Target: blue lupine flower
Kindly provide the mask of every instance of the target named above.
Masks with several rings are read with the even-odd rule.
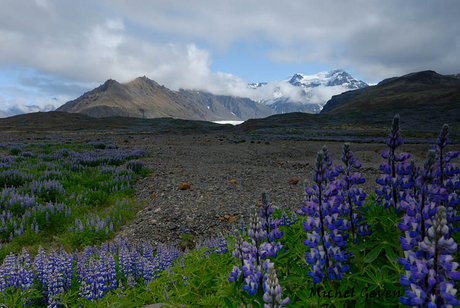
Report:
[[[264,263],[265,276],[264,277],[264,286],[263,284],[264,290],[263,299],[265,303],[264,308],[272,308],[279,307],[287,305],[290,301],[289,296],[282,300],[281,298],[282,294],[282,290],[277,277],[277,273],[274,267],[274,263],[272,263],[267,259]]]
[[[327,184],[327,179],[331,179],[327,169],[328,163],[324,158],[324,151],[318,152],[313,179],[319,185],[305,188],[306,196],[306,205],[301,208],[297,213],[302,216],[308,215],[302,226],[307,233],[307,239],[302,240],[304,244],[310,248],[310,252],[305,253],[306,262],[311,265],[308,275],[313,278],[313,283],[320,283],[325,276],[324,269],[329,279],[342,279],[341,272],[346,270],[348,266],[344,266],[340,263],[347,261],[347,255],[340,249],[346,245],[346,241],[348,234],[343,232],[349,229],[350,223],[347,219],[343,219],[342,214],[347,213],[348,208],[343,205],[344,196],[339,191],[346,186],[337,179]],[[338,173],[342,172],[339,167],[335,169]]]
[[[257,292],[259,281],[259,277],[256,276],[258,275],[251,274],[253,275],[249,275],[243,280],[245,281],[245,285],[242,286],[242,289],[248,292],[249,295],[253,295]]]
[[[400,284],[412,289],[406,288],[406,297],[401,297],[400,302],[409,306],[421,305],[425,304],[428,307],[444,307],[444,305],[458,305],[458,300],[455,299],[456,291],[453,284],[450,280],[460,280],[460,271],[456,271],[459,264],[453,261],[452,254],[456,252],[458,247],[454,240],[450,236],[450,231],[446,217],[446,208],[443,206],[437,206],[435,217],[429,220],[429,227],[423,240],[419,242],[418,232],[413,232],[413,238],[407,228],[406,232],[406,239],[401,240],[401,246],[404,251],[405,258],[399,258],[399,263],[403,265],[407,275],[401,275]],[[399,228],[410,223],[413,229],[417,230],[415,217],[405,216],[406,223],[397,225]]]
[[[248,236],[255,241],[256,245],[261,242],[261,241],[267,237],[267,231],[263,229],[263,227],[261,219],[258,212],[255,212],[251,215],[250,220],[250,224],[248,232]]]
[[[407,153],[401,153],[396,156],[396,148],[404,143],[403,139],[401,136],[399,125],[400,119],[398,114],[396,114],[393,119],[389,137],[387,141],[388,150],[382,150],[382,158],[387,159],[388,162],[382,163],[379,168],[383,173],[380,179],[376,179],[376,182],[381,185],[381,189],[376,190],[376,194],[380,198],[380,202],[386,207],[393,207],[398,214],[399,210],[399,193],[400,189],[404,184],[404,177],[410,170],[405,164],[407,159],[411,156]]]
[[[439,169],[440,175],[440,182],[443,186],[444,178],[443,153],[443,149],[446,147],[448,142],[450,141],[448,137],[449,135],[449,131],[448,133],[449,126],[445,123],[442,128],[441,132],[437,140],[436,139],[437,148],[439,152],[439,157],[440,171]]]
[[[235,282],[239,280],[241,276],[242,273],[238,266],[233,266],[233,268],[228,279],[229,282]]]
[[[274,211],[273,207],[268,204],[266,193],[262,193],[262,205],[259,212],[254,212],[250,218],[250,225],[247,233],[249,237],[249,241],[243,241],[239,230],[234,230],[234,244],[235,248],[231,254],[240,261],[241,265],[239,268],[235,266],[231,272],[228,281],[235,282],[243,275],[244,281],[243,290],[247,291],[249,295],[255,294],[262,281],[263,274],[268,274],[262,270],[262,260],[268,257],[276,257],[277,253],[281,250],[282,246],[279,242],[275,243],[275,239],[279,239],[284,233],[277,228],[282,222],[278,219],[273,219],[272,215]]]

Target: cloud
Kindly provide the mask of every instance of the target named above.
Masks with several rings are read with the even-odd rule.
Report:
[[[22,86],[33,86],[48,93],[52,91],[73,94],[78,90],[99,84],[110,78],[123,82],[145,75],[173,89],[186,88],[201,89],[221,93],[233,93],[232,87],[237,88],[245,83],[240,77],[220,72],[211,73],[210,68],[212,61],[210,52],[192,43],[161,43],[138,36],[126,29],[124,21],[118,18],[95,20],[89,19],[82,28],[70,33],[60,33],[53,35],[23,31],[16,31],[17,27],[12,26],[8,29],[0,31],[0,42],[5,48],[0,49],[0,65],[16,65],[24,68],[33,67],[35,72],[17,79]],[[54,26],[58,28],[68,25],[62,20],[66,18],[66,10],[61,8]],[[53,25],[45,25],[51,21],[44,20],[41,26],[45,32]],[[39,10],[38,18],[47,16],[51,12]],[[59,11],[56,5],[48,10]],[[47,7],[52,6],[48,2]]]
[[[313,88],[311,93],[312,95],[309,101],[309,103],[314,104],[318,104],[322,105],[326,102],[332,98],[332,96],[340,94],[346,91],[348,91],[348,89],[346,89],[341,86],[326,87],[322,85],[315,88]]]
[[[0,118],[8,117],[13,115],[29,113],[34,112],[45,112],[52,111],[70,99],[65,96],[60,96],[48,99],[38,98],[34,99],[34,105],[29,104],[28,99],[23,96],[16,96],[13,100],[7,101],[3,99],[0,99]]]
[[[460,24],[458,18],[460,3],[456,1],[444,1],[440,3],[426,0],[411,0],[402,2],[390,1],[364,1],[360,0],[348,1],[279,1],[275,0],[253,1],[175,1],[173,6],[167,1],[157,1],[153,6],[149,0],[134,0],[129,3],[119,0],[110,0],[111,5],[118,11],[123,11],[128,20],[134,20],[143,27],[181,39],[204,41],[218,50],[224,50],[236,42],[267,43],[274,47],[266,52],[266,56],[275,61],[294,63],[325,63],[335,67],[353,67],[372,80],[390,77],[393,73],[402,74],[418,70],[433,69],[443,73],[454,73],[460,71]]]

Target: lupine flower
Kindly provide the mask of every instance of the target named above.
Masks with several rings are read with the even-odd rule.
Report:
[[[243,240],[239,231],[238,230],[234,230],[234,250],[232,251],[232,255],[233,257],[238,259],[241,261],[242,265],[244,265],[243,260],[244,260],[243,247]]]
[[[349,222],[345,219],[341,218],[344,208],[342,207],[343,197],[338,192],[341,186],[333,182],[326,184],[328,177],[327,163],[324,159],[324,152],[320,151],[317,155],[315,170],[313,176],[313,180],[319,185],[310,187],[306,187],[305,191],[307,196],[306,203],[297,213],[302,216],[307,215],[306,221],[303,221],[303,230],[307,232],[307,239],[303,239],[303,244],[310,248],[310,252],[305,253],[306,262],[311,265],[308,275],[313,278],[313,283],[319,283],[326,276],[330,279],[342,279],[342,272],[348,270],[349,266],[341,263],[347,261],[347,255],[340,249],[345,246],[348,234],[344,234],[343,231],[349,229]],[[326,275],[322,271],[326,270]]]
[[[278,280],[276,271],[274,267],[274,263],[272,263],[267,259],[264,263],[265,276],[264,277],[264,292],[263,299],[265,303],[264,308],[272,308],[279,307],[287,305],[290,301],[289,296],[282,300],[281,297],[281,287]]]
[[[235,258],[238,258],[242,265],[239,268],[235,266],[231,272],[228,281],[235,282],[244,276],[244,281],[243,290],[247,291],[250,296],[257,292],[258,288],[263,282],[262,278],[267,272],[262,270],[262,260],[268,257],[275,257],[282,247],[281,243],[274,243],[275,239],[279,239],[283,234],[278,227],[281,223],[279,219],[273,219],[272,215],[274,211],[273,207],[269,205],[266,193],[262,193],[262,205],[259,212],[254,212],[250,218],[250,225],[248,231],[249,241],[243,241],[239,230],[234,230],[234,242],[235,248],[232,254]]]
[[[132,170],[133,172],[138,173],[144,168],[144,164],[140,161],[136,160],[137,161],[129,161],[126,166],[126,167],[128,170]]]
[[[229,282],[235,282],[239,280],[241,276],[242,273],[239,267],[235,266],[233,266],[233,268],[228,279]]]
[[[256,210],[250,218],[250,224],[248,232],[248,236],[257,244],[267,237],[267,232],[263,227],[261,219],[258,212]]]
[[[405,252],[405,258],[399,258],[399,263],[403,265],[407,275],[401,275],[400,284],[411,289],[406,288],[406,297],[400,297],[400,302],[408,306],[425,305],[428,307],[448,307],[447,305],[457,306],[460,302],[455,298],[456,292],[452,280],[460,280],[460,271],[456,271],[459,264],[453,261],[452,254],[456,252],[458,247],[454,240],[450,236],[449,228],[447,224],[446,215],[446,208],[443,206],[438,206],[435,216],[431,221],[431,225],[422,241],[418,241],[416,236],[411,237],[410,244],[407,240],[401,241],[401,246]],[[416,229],[416,221],[409,217],[408,220],[412,220],[413,229]]]
[[[443,126],[440,134],[436,141],[438,152],[439,150],[439,159],[440,171],[439,169],[440,175],[440,184],[443,185],[444,179],[443,152],[443,150],[446,146],[449,141],[449,131],[448,133],[449,126],[445,123]]]
[[[340,186],[343,193],[344,194],[343,199],[345,203],[345,207],[343,210],[343,214],[348,216],[350,224],[353,242],[357,243],[357,235],[363,236],[372,233],[368,229],[368,225],[362,222],[364,219],[356,211],[362,206],[367,194],[363,192],[362,188],[357,188],[354,186],[364,183],[365,181],[358,172],[352,172],[360,169],[362,165],[353,154],[348,143],[344,143],[341,159],[345,166],[345,170],[340,166],[335,169],[338,174],[343,173],[342,181],[337,181]]]
[[[381,189],[376,190],[376,194],[382,199],[381,203],[386,207],[390,207],[394,208],[396,212],[399,212],[399,191],[402,184],[403,186],[403,178],[409,170],[405,165],[406,160],[411,156],[407,153],[400,153],[400,155],[396,155],[396,148],[403,144],[403,139],[401,136],[399,125],[400,119],[398,114],[396,114],[393,119],[389,137],[387,141],[388,150],[382,150],[382,158],[387,159],[388,163],[382,163],[380,166],[380,170],[384,172],[380,179],[376,179],[376,182],[381,185]]]

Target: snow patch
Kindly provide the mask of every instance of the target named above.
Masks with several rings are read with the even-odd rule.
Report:
[[[220,121],[212,121],[213,123],[220,124],[227,124],[238,125],[243,123],[245,121],[237,121],[227,120],[224,120]]]

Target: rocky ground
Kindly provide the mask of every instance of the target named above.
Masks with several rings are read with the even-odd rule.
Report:
[[[136,196],[142,206],[133,222],[121,230],[119,236],[126,236],[132,240],[147,240],[153,243],[162,242],[182,243],[184,231],[192,235],[195,240],[217,235],[222,231],[234,229],[239,223],[246,223],[250,213],[254,211],[263,191],[267,192],[271,204],[294,212],[302,206],[304,181],[311,185],[316,154],[322,147],[325,142],[301,141],[270,141],[267,145],[264,141],[258,142],[231,143],[221,135],[172,136],[168,135],[157,136],[135,135],[125,141],[116,136],[109,137],[113,143],[125,148],[141,148],[152,154],[144,160],[145,165],[152,170],[151,175],[141,179],[136,184]],[[380,153],[385,144],[356,143],[350,146],[363,165],[361,173],[367,179],[363,187],[368,194],[376,189],[375,179],[380,173],[378,167],[381,161]],[[428,146],[415,144],[402,146],[401,151],[409,151],[417,163],[423,162]],[[338,142],[327,142],[327,146],[335,164],[339,163],[343,144]],[[289,180],[294,177],[300,179],[298,185],[289,184]],[[179,190],[180,183],[190,184],[190,189]]]
[[[189,239],[207,238],[218,235],[222,231],[227,231],[247,222],[250,213],[254,211],[263,191],[268,193],[269,202],[275,206],[294,212],[302,206],[304,193],[304,180],[308,185],[312,184],[312,174],[317,152],[326,144],[335,164],[339,164],[343,143],[330,141],[310,141],[266,140],[240,142],[245,136],[221,133],[192,135],[135,133],[131,134],[110,132],[89,134],[77,132],[72,133],[18,134],[3,134],[1,139],[5,142],[69,142],[69,140],[80,142],[100,141],[115,144],[121,148],[134,149],[142,149],[150,153],[149,157],[143,159],[144,163],[151,171],[150,175],[136,181],[136,197],[141,207],[132,223],[122,228],[117,236],[126,236],[131,240],[147,240],[155,244],[159,242],[168,242],[183,243],[183,232],[190,234]],[[351,143],[351,148],[363,166],[361,172],[366,179],[366,183],[362,185],[368,194],[376,190],[375,178],[380,174],[378,167],[383,160],[380,155],[381,150],[387,146],[382,143]],[[430,145],[426,144],[406,144],[397,150],[411,152],[411,158],[419,165],[423,162]],[[181,182],[190,185],[190,189],[178,190]],[[289,179],[296,177],[300,180],[296,185],[289,184]],[[459,150],[458,144],[448,146],[448,150]]]

